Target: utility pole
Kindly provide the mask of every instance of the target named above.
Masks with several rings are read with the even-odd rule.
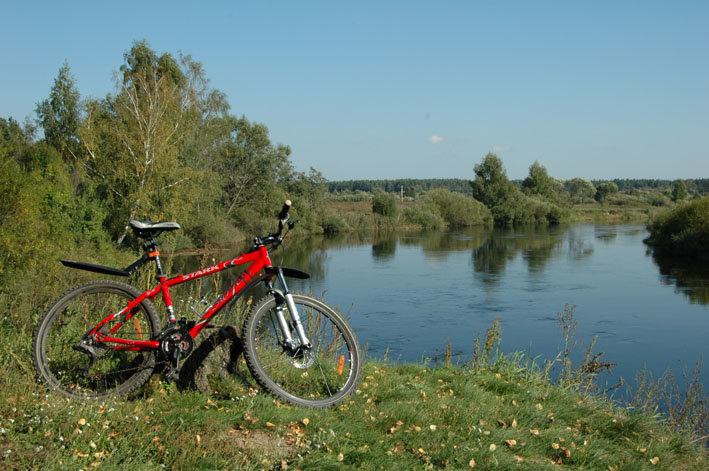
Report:
[[[402,184],[400,188],[401,200],[403,204],[404,198],[404,188]]]

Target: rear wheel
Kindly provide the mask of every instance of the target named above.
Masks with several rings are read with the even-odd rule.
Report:
[[[128,302],[137,298],[141,293],[130,285],[110,280],[103,280],[82,284],[66,292],[53,303],[39,322],[33,341],[33,352],[34,364],[40,379],[49,389],[58,391],[70,397],[98,399],[129,394],[147,382],[155,366],[155,352],[114,349],[114,344],[99,342],[81,345],[82,337],[108,316],[124,308]],[[155,338],[160,330],[160,319],[152,303],[146,299],[134,311],[132,317],[123,323],[111,336],[122,339],[147,341]],[[105,325],[102,330],[109,333],[125,316],[118,316],[116,320]]]
[[[269,294],[253,308],[245,322],[242,336],[247,363],[251,372],[262,387],[282,399],[291,403],[313,408],[323,408],[339,404],[355,391],[361,377],[361,353],[353,331],[341,314],[321,300],[302,293],[292,293],[305,332],[311,344],[309,348],[286,345],[275,313],[280,309],[294,333],[295,329],[284,302]]]

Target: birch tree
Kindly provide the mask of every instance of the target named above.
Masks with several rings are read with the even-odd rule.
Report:
[[[160,219],[171,217],[184,195],[180,195],[179,187],[189,180],[194,170],[180,161],[180,153],[186,142],[200,124],[199,92],[193,86],[201,78],[201,68],[188,57],[182,57],[181,65],[168,53],[159,56],[143,41],[136,43],[124,56],[124,63],[117,74],[116,94],[98,102],[90,102],[87,106],[87,120],[83,135],[83,141],[89,157],[89,167],[99,182],[103,195],[115,215],[109,225],[119,245],[127,234],[126,222],[133,217]]]

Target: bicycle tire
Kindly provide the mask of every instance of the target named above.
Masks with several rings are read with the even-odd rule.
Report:
[[[325,408],[340,404],[355,391],[360,381],[362,365],[361,352],[354,333],[342,314],[322,300],[303,293],[292,293],[304,328],[313,348],[308,351],[302,351],[292,354],[283,346],[275,318],[275,310],[278,304],[274,295],[267,295],[253,307],[244,324],[242,336],[245,357],[249,369],[261,387],[283,400],[292,404],[313,408]]]
[[[84,283],[64,292],[45,312],[38,325],[33,340],[33,359],[38,378],[47,388],[72,398],[89,399],[101,399],[128,395],[145,384],[151,376],[155,366],[155,352],[106,349],[96,349],[100,352],[92,365],[88,354],[74,349],[84,334],[112,312],[122,309],[128,301],[136,299],[141,293],[131,285],[111,280],[102,280]],[[152,340],[160,331],[160,320],[154,306],[148,299],[138,306],[131,319],[112,335],[119,338],[139,340]],[[105,328],[109,330],[115,323],[109,323]]]

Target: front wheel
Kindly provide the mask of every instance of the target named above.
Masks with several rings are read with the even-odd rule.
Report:
[[[280,398],[293,404],[314,408],[324,408],[339,404],[355,391],[361,376],[361,352],[353,331],[341,314],[321,300],[302,293],[291,293],[299,313],[300,319],[311,346],[307,348],[287,344],[279,326],[276,313],[280,309],[283,313],[295,339],[298,338],[284,302],[271,295],[265,296],[250,312],[245,322],[242,335],[248,368],[262,387]]]

